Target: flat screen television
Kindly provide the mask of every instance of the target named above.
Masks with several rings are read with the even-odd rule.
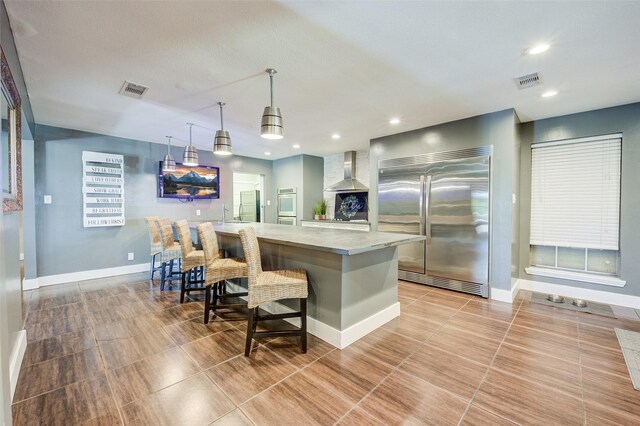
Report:
[[[162,160],[159,163],[158,188],[158,198],[165,198],[192,199],[219,199],[220,195],[219,176],[219,167],[214,167],[201,165],[195,166],[186,166],[180,163],[176,163],[176,172],[162,172]]]

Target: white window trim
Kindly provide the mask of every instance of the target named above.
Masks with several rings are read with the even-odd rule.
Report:
[[[525,268],[525,272],[531,275],[549,277],[564,279],[575,281],[585,282],[616,287],[623,287],[626,285],[626,281],[614,276],[603,276],[580,272],[531,266]]]

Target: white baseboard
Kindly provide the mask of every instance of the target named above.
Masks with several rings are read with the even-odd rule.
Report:
[[[353,325],[340,332],[340,344],[339,348],[342,349],[361,338],[395,318],[400,316],[400,303],[396,301],[396,303]]]
[[[39,277],[34,279],[25,279],[23,282],[23,290],[30,290],[40,288],[40,287],[86,280],[109,277],[113,276],[144,272],[148,272],[150,266],[148,262],[142,264],[128,265],[124,266],[109,268],[76,272]]]
[[[578,298],[591,301],[628,307],[636,309],[640,309],[640,297],[604,291],[587,289],[576,287],[554,284],[538,281],[519,279],[518,282],[520,289],[543,293],[556,294],[573,298]]]
[[[18,333],[18,337],[17,341],[15,345],[12,349],[10,356],[10,360],[9,371],[11,399],[12,401],[14,395],[18,379],[23,358],[26,350],[27,344],[27,337],[26,330],[20,330]]]
[[[493,300],[509,303],[512,303],[515,298],[520,287],[520,280],[517,280],[514,286],[509,290],[493,288],[490,289],[490,298]]]
[[[400,302],[396,303],[369,317],[341,331],[311,317],[307,317],[307,329],[309,333],[340,349],[343,349],[378,328],[400,315]],[[291,308],[276,302],[271,302],[261,305],[261,308],[268,312],[273,314],[294,312]],[[229,282],[227,285],[230,291],[235,292],[243,291],[241,287]],[[290,318],[285,320],[295,326],[300,327],[300,318]]]

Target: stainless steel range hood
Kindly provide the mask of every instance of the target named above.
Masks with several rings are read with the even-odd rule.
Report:
[[[325,191],[334,192],[357,192],[368,191],[367,187],[356,179],[356,151],[349,151],[344,153],[344,179],[326,188]]]

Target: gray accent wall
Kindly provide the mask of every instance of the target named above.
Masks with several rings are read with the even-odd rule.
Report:
[[[232,216],[232,172],[252,173],[265,175],[266,199],[272,198],[268,192],[272,185],[272,161],[239,156],[215,157],[211,151],[199,150],[201,164],[220,167],[221,198],[217,200],[196,200],[192,202],[157,198],[157,177],[159,170],[159,162],[166,153],[166,145],[139,141],[49,126],[37,125],[35,135],[35,188],[37,260],[37,273],[38,277],[84,271],[125,266],[149,262],[149,238],[144,217],[151,215],[163,216],[175,220],[220,220],[222,216],[222,203],[229,209],[228,218]],[[82,216],[82,154],[84,150],[125,155],[125,208],[126,226],[120,227],[83,228]],[[183,147],[172,147],[172,153],[177,161],[181,160]],[[43,195],[52,195],[52,204],[43,204]],[[265,215],[268,222],[271,218],[271,207],[266,207]],[[136,258],[132,261],[127,261],[128,252],[133,252]],[[195,215],[199,208],[201,216]]]
[[[23,186],[23,210],[22,214],[23,236],[24,266],[24,279],[33,279],[37,277],[37,255],[36,242],[35,195],[34,151],[34,144],[33,140],[22,139],[22,164]]]
[[[519,276],[524,279],[609,292],[640,296],[640,211],[640,173],[638,169],[640,165],[640,102],[627,105],[557,117],[525,123],[521,127],[522,148],[521,153],[521,189],[522,199],[520,220],[521,224],[520,263]],[[621,278],[627,281],[626,286],[621,288],[589,283],[545,277],[539,277],[526,274],[524,268],[529,265],[531,170],[531,144],[542,142],[619,133],[623,134],[622,151],[621,213],[620,220]]]
[[[298,225],[302,220],[308,220],[313,219],[313,206],[323,199],[323,186],[324,158],[308,155],[298,155],[273,161],[273,196],[274,215],[277,215],[277,190],[280,188],[296,188],[297,194],[296,200],[297,204],[297,213],[296,217]],[[277,222],[277,217],[273,217],[273,223]]]
[[[456,150],[489,145],[493,145],[492,170],[491,183],[492,187],[491,204],[492,217],[491,222],[491,246],[490,279],[492,288],[510,290],[512,283],[511,275],[513,258],[512,251],[519,246],[519,235],[517,223],[515,219],[518,205],[512,205],[512,192],[519,198],[518,185],[516,179],[519,174],[519,164],[517,160],[518,139],[517,132],[518,119],[514,110],[510,109],[466,119],[370,140],[370,171],[371,176],[369,198],[370,217],[373,229],[377,230],[377,187],[378,161],[421,154]]]
[[[303,201],[302,220],[312,220],[314,215],[313,206],[322,200],[324,195],[323,190],[324,158],[310,155],[303,155],[303,180],[304,184]]]

